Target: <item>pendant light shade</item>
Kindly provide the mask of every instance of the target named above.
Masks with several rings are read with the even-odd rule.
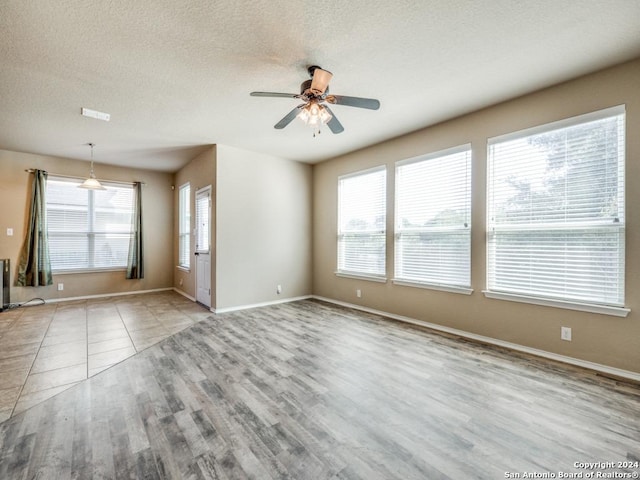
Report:
[[[91,147],[91,162],[89,178],[86,179],[82,184],[77,187],[80,188],[94,190],[105,190],[106,188],[100,184],[100,183],[96,178],[94,171],[93,162],[93,150],[94,144],[92,143],[87,144]]]
[[[105,190],[105,187],[101,185],[99,181],[96,178],[92,177],[88,177],[82,184],[77,187],[80,188],[95,190]]]

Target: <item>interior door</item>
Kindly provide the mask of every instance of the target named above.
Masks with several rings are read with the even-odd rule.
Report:
[[[195,239],[196,273],[196,300],[207,307],[211,307],[211,230],[210,226],[211,220],[211,186],[207,186],[196,191],[195,208],[195,226],[196,224]]]

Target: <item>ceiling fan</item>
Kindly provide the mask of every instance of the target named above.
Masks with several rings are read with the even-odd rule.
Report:
[[[251,92],[250,96],[265,97],[279,97],[300,99],[304,102],[293,109],[273,127],[277,129],[282,129],[291,123],[297,116],[306,124],[320,131],[320,127],[325,123],[334,134],[343,132],[344,128],[327,104],[348,106],[376,110],[380,107],[380,102],[375,99],[329,94],[329,82],[334,74],[315,65],[314,65],[307,68],[311,79],[303,82],[300,88],[300,94],[295,94],[268,92]]]

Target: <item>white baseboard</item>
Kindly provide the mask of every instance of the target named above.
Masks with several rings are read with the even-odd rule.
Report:
[[[230,307],[211,309],[214,313],[218,314],[231,312],[249,309],[268,306],[273,305],[309,299],[314,297],[311,295],[304,296],[294,297],[272,301],[264,302],[253,304]]]
[[[315,295],[306,295],[272,301],[217,309],[211,308],[212,312],[218,314],[232,312],[309,299],[313,299],[350,308],[439,331],[489,344],[498,346],[544,358],[580,367],[618,377],[640,382],[640,373],[634,372],[550,352],[513,343],[473,333],[379,310],[329,298]],[[153,293],[172,290],[194,302],[197,299],[174,287],[91,295],[53,299],[46,299],[44,303],[55,303],[100,298]]]
[[[634,372],[575,358],[517,344],[444,326],[408,317],[357,305],[320,296],[313,295],[311,298],[330,303],[390,318],[396,320],[421,326],[485,343],[507,348],[513,350],[592,370],[614,376],[640,382],[640,373]]]
[[[196,302],[196,298],[193,297],[189,295],[185,292],[175,287],[171,288],[177,293],[194,302]]]
[[[57,303],[69,301],[73,301],[90,299],[112,297],[128,295],[133,295],[153,293],[157,292],[174,290],[172,287],[167,287],[165,288],[152,289],[146,290],[130,291],[114,293],[109,293],[89,295],[73,297],[69,297],[52,299],[44,299],[45,303]]]

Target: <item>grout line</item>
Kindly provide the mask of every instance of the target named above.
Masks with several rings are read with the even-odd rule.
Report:
[[[86,379],[90,378],[89,377],[89,352],[88,325],[89,316],[88,307],[88,301],[85,300],[85,332],[86,354]]]
[[[47,390],[55,388],[73,383],[77,383],[83,380],[87,380],[86,379],[72,381],[70,382],[52,386],[31,392],[26,393],[25,395],[29,395],[37,393],[41,391]],[[35,375],[47,374],[68,368],[75,367],[82,364],[73,365],[62,367],[60,367],[42,372],[37,372],[33,374]]]
[[[13,417],[16,407],[22,396],[22,393],[31,373],[34,364],[42,347],[44,341],[50,328],[50,325],[55,317],[56,312],[58,307],[56,305],[52,316],[47,325],[47,327],[41,341],[37,351],[30,366],[24,381],[21,387],[18,395],[11,411],[9,418]],[[24,310],[20,316],[20,320],[24,314]]]
[[[128,336],[131,343],[136,353],[140,353],[136,346],[132,338],[128,328],[126,324],[123,319],[123,318],[119,309],[118,303],[117,302],[115,303],[117,312]],[[145,307],[146,309],[146,304]]]
[[[33,371],[33,367],[49,331],[51,324],[55,318],[59,306],[55,304],[55,308],[49,321],[46,328],[28,372],[13,405],[9,418],[14,416],[16,407],[23,395],[24,388],[29,377]],[[89,307],[89,299],[85,299],[84,303],[85,321],[86,364],[86,373],[85,380],[89,379],[89,340],[88,335]],[[150,345],[139,350],[131,337],[131,333],[123,319],[119,306],[119,302],[115,301],[115,306],[121,322],[134,349],[134,354],[116,363],[123,361],[152,346]],[[173,302],[169,302],[173,309],[182,313],[189,319],[191,323],[180,330],[166,335],[162,335],[163,339],[161,341],[169,338],[201,321],[202,320],[196,320],[187,313],[186,315],[178,309]],[[148,304],[144,303],[143,306],[147,312],[151,314],[158,325],[166,329],[163,323],[159,320],[157,315],[150,309]],[[60,385],[56,385],[51,387],[26,394],[24,395],[31,395],[46,390],[78,383],[83,380],[80,380]],[[43,374],[77,365],[71,365],[36,373]],[[12,328],[19,323],[24,313],[23,311],[18,318],[12,322],[11,327]],[[106,367],[103,371],[115,365],[115,364]],[[141,295],[144,296],[146,292]]]

